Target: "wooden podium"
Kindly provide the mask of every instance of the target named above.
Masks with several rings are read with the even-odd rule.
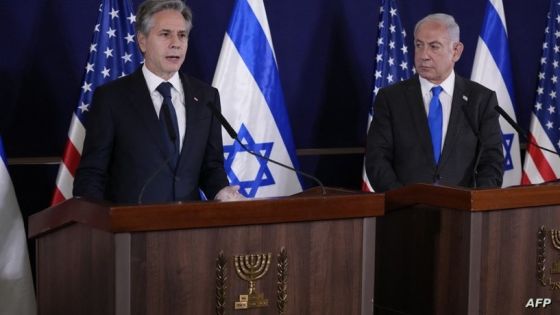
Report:
[[[375,299],[375,314],[560,314],[560,233],[550,231],[560,229],[560,186],[552,185],[515,187],[504,189],[487,189],[473,190],[418,184],[386,193],[386,215],[377,221]],[[537,304],[538,298],[550,300],[550,304],[543,308],[543,299]],[[532,302],[535,307],[525,306]]]
[[[333,195],[332,188],[327,196],[312,193],[289,197],[232,202],[196,202],[150,205],[113,206],[77,199],[72,199],[34,215],[29,218],[29,235],[36,240],[38,306],[41,314],[302,314],[371,314],[374,282],[375,218],[384,214],[384,198],[383,194],[341,193]],[[262,294],[260,302],[267,300],[269,306],[237,311],[233,304],[243,301],[249,290],[249,282],[237,275],[235,255],[239,256],[240,273],[248,279],[261,276],[256,282],[254,296]],[[270,260],[259,255],[271,253]]]

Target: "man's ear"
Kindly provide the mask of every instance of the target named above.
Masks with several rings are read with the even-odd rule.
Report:
[[[452,60],[455,62],[457,62],[460,58],[464,49],[464,47],[463,43],[459,42],[454,42],[453,45],[452,49],[453,53]]]
[[[142,54],[144,54],[146,50],[146,36],[142,33],[138,32],[137,35],[137,39],[138,45]]]

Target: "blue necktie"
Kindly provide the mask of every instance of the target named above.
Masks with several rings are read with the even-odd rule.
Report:
[[[171,95],[171,90],[172,84],[168,82],[162,82],[156,89],[163,97],[163,102],[160,111],[159,116],[159,120],[165,132],[165,139],[167,139],[173,154],[179,156],[179,141],[180,137],[179,135],[177,118],[176,113],[173,106]]]
[[[432,89],[432,98],[430,102],[429,107],[428,119],[432,142],[433,147],[433,151],[435,163],[437,165],[439,161],[441,152],[442,138],[442,106],[440,101],[439,96],[442,91],[442,86],[434,86]]]

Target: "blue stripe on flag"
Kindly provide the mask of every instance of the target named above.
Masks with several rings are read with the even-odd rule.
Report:
[[[480,36],[485,43],[489,50],[499,70],[504,81],[514,108],[516,107],[516,102],[514,101],[513,86],[511,68],[511,63],[509,55],[509,48],[507,34],[505,27],[502,22],[498,13],[492,3],[488,2],[486,14]]]
[[[3,162],[7,167],[7,160],[4,148],[2,137],[0,137],[0,157],[3,161]]]
[[[294,145],[284,99],[282,91],[280,79],[273,52],[262,27],[247,1],[248,0],[238,0],[227,32],[229,36],[232,40],[240,55],[259,87],[269,107],[281,136],[286,147],[294,168],[298,168]]]

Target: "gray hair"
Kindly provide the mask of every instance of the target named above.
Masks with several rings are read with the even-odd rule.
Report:
[[[139,7],[136,16],[136,26],[137,32],[146,35],[148,34],[153,26],[153,15],[164,10],[174,10],[180,12],[184,18],[186,22],[187,36],[193,26],[192,21],[192,11],[182,0],[146,0]]]
[[[425,22],[431,21],[432,22],[436,22],[444,25],[448,32],[451,42],[460,42],[460,29],[453,16],[447,14],[441,13],[434,13],[436,14],[431,14],[418,21],[414,29],[414,35],[416,35],[419,26]]]

